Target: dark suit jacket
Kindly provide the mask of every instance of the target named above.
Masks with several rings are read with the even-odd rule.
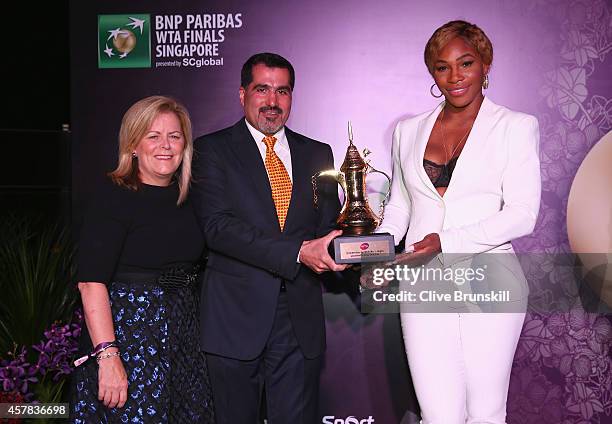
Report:
[[[291,154],[293,189],[284,231],[280,230],[266,170],[255,142],[243,119],[231,127],[199,138],[195,142],[192,201],[209,249],[208,261],[201,292],[201,343],[206,352],[242,360],[253,359],[262,352],[272,327],[281,281],[285,279],[291,319],[296,336],[305,357],[310,358],[320,355],[325,347],[325,335],[321,288],[318,276],[308,268],[296,262],[299,250],[303,241],[321,237],[334,228],[339,209],[339,201],[335,184],[319,184],[319,208],[314,208],[311,176],[319,171],[333,168],[333,156],[329,145],[310,139],[285,128]]]

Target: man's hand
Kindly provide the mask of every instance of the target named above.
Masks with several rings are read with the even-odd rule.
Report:
[[[342,230],[333,230],[325,236],[317,239],[304,241],[300,249],[299,256],[300,263],[308,267],[318,274],[327,271],[342,271],[346,269],[348,265],[344,264],[340,265],[335,263],[328,252],[328,247],[332,240],[342,234]]]

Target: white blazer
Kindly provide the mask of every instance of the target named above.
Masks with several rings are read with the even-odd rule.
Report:
[[[443,197],[438,194],[423,167],[424,152],[436,119],[443,107],[444,101],[434,110],[399,122],[394,130],[392,151],[393,171],[390,200],[385,209],[384,220],[377,231],[392,233],[397,244],[406,235],[406,247],[421,240],[429,233],[439,233],[443,255],[439,259],[444,263],[444,254],[456,254],[453,258],[489,251],[513,252],[510,241],[533,232],[539,210],[541,187],[539,156],[539,130],[536,118],[495,104],[485,96],[471,131],[454,169],[450,183]]]

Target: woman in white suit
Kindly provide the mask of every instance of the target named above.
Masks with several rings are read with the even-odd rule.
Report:
[[[399,122],[393,134],[393,175],[391,196],[380,231],[393,234],[397,242],[406,236],[407,253],[398,256],[399,262],[415,257],[434,257],[447,268],[461,258],[485,252],[507,252],[515,259],[510,241],[533,232],[539,208],[541,183],[538,153],[539,130],[537,121],[533,116],[509,110],[484,97],[481,89],[489,87],[488,75],[493,55],[491,42],[480,28],[464,21],[451,21],[435,31],[425,48],[425,63],[434,80],[432,95],[436,86],[445,99],[435,110]],[[503,313],[401,313],[401,320],[406,352],[424,423],[431,424],[482,423],[505,423],[506,403],[512,361],[523,323],[525,302],[519,302],[520,306]],[[526,289],[520,297],[526,297]]]

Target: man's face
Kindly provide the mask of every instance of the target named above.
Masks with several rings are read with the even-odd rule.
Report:
[[[240,87],[240,101],[243,107],[246,119],[255,128],[266,135],[272,135],[284,126],[289,116],[291,108],[292,94],[290,83],[290,75],[288,69],[268,67],[263,64],[258,64],[252,67],[253,81],[246,87]]]

